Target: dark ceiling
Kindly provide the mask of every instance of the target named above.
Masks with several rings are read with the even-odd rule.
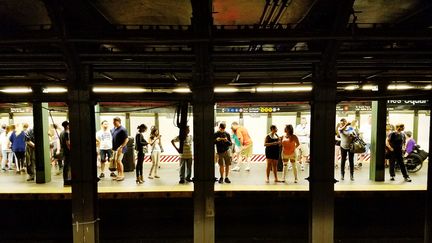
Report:
[[[0,76],[0,85],[67,84],[68,58],[76,58],[80,64],[92,64],[94,72],[93,84],[138,85],[152,87],[173,87],[184,86],[191,82],[195,60],[193,44],[199,41],[208,41],[211,45],[211,60],[215,85],[252,86],[262,84],[310,82],[314,63],[320,62],[325,52],[326,43],[330,40],[340,41],[337,58],[338,82],[342,84],[353,83],[369,83],[403,81],[421,85],[432,82],[432,3],[428,0],[356,0],[352,7],[341,10],[349,13],[349,20],[337,23],[342,27],[335,32],[335,17],[339,8],[338,1],[322,0],[213,0],[213,23],[212,39],[201,40],[191,33],[192,3],[187,0],[121,0],[43,0],[1,0],[0,5]],[[67,51],[65,47],[73,46],[73,52]]]

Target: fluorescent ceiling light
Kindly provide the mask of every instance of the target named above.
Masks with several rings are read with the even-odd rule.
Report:
[[[345,89],[346,90],[355,90],[360,88],[359,85],[348,85],[350,86],[346,86]]]
[[[228,93],[239,92],[239,89],[237,88],[228,88],[220,87],[216,87],[215,89],[214,87],[214,92],[219,93]]]
[[[428,90],[432,89],[432,85],[428,85],[423,88],[427,90]]]
[[[148,91],[147,89],[136,87],[94,87],[93,90],[93,92],[98,93],[140,93]]]
[[[373,59],[375,57],[371,56],[363,56],[363,59]]]
[[[13,93],[11,94],[18,93],[31,93],[32,91],[32,89],[27,87],[9,87],[11,88],[6,88],[0,89],[0,92],[7,93]]]
[[[363,85],[362,88],[364,90],[378,91],[378,85]]]
[[[192,91],[188,88],[177,88],[172,90],[174,91],[172,92],[183,93],[189,93]]]
[[[43,93],[66,93],[68,90],[66,88],[60,87],[47,87],[49,88],[44,88],[43,91]]]
[[[412,89],[413,87],[409,85],[405,84],[392,84],[387,87],[389,91],[390,90],[403,90]]]
[[[304,92],[313,90],[311,86],[283,86],[281,87],[257,87],[256,90],[258,92],[299,92],[304,91]]]

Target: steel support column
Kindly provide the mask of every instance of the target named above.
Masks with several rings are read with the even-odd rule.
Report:
[[[385,177],[385,149],[387,110],[387,100],[381,100],[377,101],[372,101],[372,115],[371,140],[370,155],[371,153],[370,162],[370,180],[379,181],[384,181]]]
[[[49,130],[48,113],[48,104],[40,102],[33,102],[33,116],[35,143],[35,158],[36,162],[35,169],[36,183],[46,183],[51,181],[51,163],[49,151],[47,148],[49,148],[49,140],[47,131]]]
[[[313,89],[313,100],[311,106],[311,157],[309,183],[310,181],[310,198],[309,231],[309,242],[314,243],[329,242],[333,242],[334,236],[334,159],[334,134],[336,110],[336,71],[335,66],[327,63],[321,63],[314,66],[313,78],[316,84]]]
[[[193,66],[192,91],[192,95],[194,122],[194,191],[193,195],[194,205],[194,243],[200,243],[204,242],[209,243],[215,242],[214,217],[215,219],[214,204],[214,143],[213,139],[215,114],[214,113],[214,107],[215,103],[214,98],[213,72],[211,62],[211,48],[209,43],[198,43],[193,46],[195,57],[195,62]],[[201,37],[211,37],[213,21],[212,14],[212,0],[191,0],[192,5],[193,15],[191,22],[194,34]]]
[[[81,80],[75,80],[72,90],[69,90],[69,106],[71,150],[72,186],[72,210],[73,242],[99,242],[99,232],[97,207],[96,154],[95,123],[94,103],[90,100],[90,88],[87,86],[91,77],[92,71],[89,66],[83,66],[79,75],[75,75]]]
[[[208,243],[215,242],[214,227],[214,178],[214,143],[213,139],[214,127],[214,102],[210,97],[213,89],[203,88],[205,89],[196,89],[192,91],[197,94],[193,98],[194,136],[194,191],[193,195],[194,203],[194,242],[199,243],[204,242]]]
[[[429,128],[429,152],[427,180],[427,194],[426,205],[425,222],[424,239],[424,243],[428,243],[432,242],[432,170],[431,161],[430,163],[432,156],[432,129]],[[430,116],[430,124],[432,124],[432,100],[429,100],[429,109],[431,113]]]

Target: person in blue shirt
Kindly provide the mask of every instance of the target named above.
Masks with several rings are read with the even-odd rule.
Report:
[[[118,181],[123,181],[124,179],[124,167],[122,161],[124,154],[127,150],[127,146],[126,146],[129,140],[127,131],[121,124],[121,120],[118,116],[113,119],[114,128],[111,130],[113,142],[113,158],[117,167],[118,175],[112,179]]]
[[[21,172],[25,172],[24,166],[25,162],[25,152],[26,148],[25,137],[25,131],[22,129],[27,129],[29,125],[22,127],[19,125],[17,130],[11,134],[10,139],[11,145],[12,143],[11,148],[16,157],[17,161],[17,174],[20,174]]]

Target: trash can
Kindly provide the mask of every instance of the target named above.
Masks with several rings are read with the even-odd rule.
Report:
[[[124,172],[129,172],[134,171],[135,167],[135,160],[134,141],[134,137],[131,137],[130,135],[129,140],[126,146],[127,146],[127,150],[123,157],[122,161],[124,168]]]

